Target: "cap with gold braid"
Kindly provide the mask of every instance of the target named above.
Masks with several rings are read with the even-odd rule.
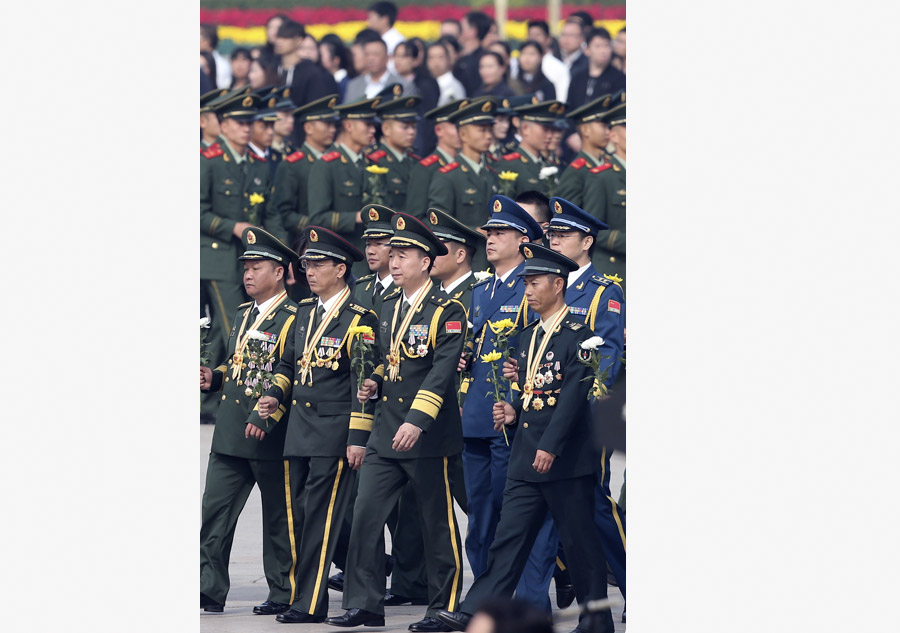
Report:
[[[445,212],[435,208],[428,208],[428,215],[432,231],[437,237],[443,241],[454,241],[476,249],[485,245],[486,238],[483,234],[470,228]]]
[[[626,124],[626,115],[625,92],[621,90],[612,96],[612,107],[603,115],[603,121],[610,127]]]
[[[200,113],[205,112],[210,110],[209,106],[211,102],[227,94],[230,91],[227,89],[215,89],[200,96]]]
[[[339,113],[334,109],[338,102],[338,94],[332,94],[310,102],[293,110],[293,114],[299,118],[300,123],[319,120],[326,121],[335,121],[339,120]]]
[[[577,125],[600,119],[613,105],[611,93],[599,97],[565,114],[566,118],[570,120]]]
[[[300,259],[304,261],[315,261],[327,259],[333,259],[343,263],[357,262],[363,260],[363,254],[355,247],[339,235],[326,228],[317,226],[307,226],[305,232],[308,242],[307,248]]]
[[[513,108],[513,113],[525,121],[535,122],[549,126],[554,124],[558,117],[562,115],[565,111],[566,107],[565,103],[553,100],[536,103],[531,103]]]
[[[376,97],[372,99],[367,99],[335,106],[334,109],[342,119],[375,119],[376,114],[375,108],[384,100],[380,97]]]
[[[524,234],[531,240],[539,240],[543,235],[543,231],[539,223],[532,218],[525,210],[513,200],[505,196],[497,194],[491,198],[491,214],[488,220],[481,228],[485,230],[492,229],[514,229]]]
[[[446,104],[433,109],[425,113],[425,118],[434,121],[435,124],[448,121],[449,116],[456,111],[462,106],[469,103],[468,101],[461,99]]]
[[[520,277],[541,274],[555,274],[566,278],[569,273],[578,269],[578,264],[574,261],[558,252],[535,243],[524,243],[519,245],[519,250],[525,258],[524,268],[516,275]]]
[[[596,237],[599,231],[608,230],[609,226],[574,204],[562,198],[552,197],[549,201],[552,215],[548,231],[565,232],[576,230]]]
[[[230,98],[226,95],[221,103],[219,103],[213,108],[212,103],[210,106],[220,118],[224,119],[229,118],[240,121],[250,121],[258,112],[260,101],[259,95],[253,93],[248,94],[237,94]]]
[[[379,117],[384,120],[394,120],[415,121],[418,117],[418,109],[422,99],[418,96],[407,96],[384,102],[377,106],[376,111]]]
[[[392,219],[394,211],[385,206],[377,204],[368,204],[361,209],[361,216],[366,227],[362,236],[365,239],[371,239],[389,237],[393,234]]]
[[[494,116],[498,107],[498,101],[493,97],[487,98],[480,98],[462,107],[448,117],[448,121],[455,123],[458,127],[470,124],[476,124],[485,125],[494,123]]]
[[[242,240],[245,250],[238,260],[250,260],[269,259],[287,265],[299,259],[299,255],[273,235],[258,227],[249,227],[242,232]]]
[[[277,112],[275,108],[281,89],[277,86],[273,84],[259,89],[254,93],[259,97],[260,103],[259,107],[260,109],[254,117],[253,121],[263,121],[272,122],[277,121]]]
[[[394,233],[390,240],[390,246],[403,248],[410,247],[416,247],[422,249],[430,257],[448,254],[448,250],[441,240],[434,234],[430,228],[417,218],[405,213],[395,212],[392,222]]]

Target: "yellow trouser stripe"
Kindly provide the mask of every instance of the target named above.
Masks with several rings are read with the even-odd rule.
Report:
[[[373,425],[374,415],[355,412],[351,412],[349,430],[361,430],[371,432]]]
[[[557,556],[556,560],[556,564],[558,568],[562,571],[564,571],[568,568],[566,566],[561,559]]]
[[[325,567],[327,551],[327,546],[331,529],[332,520],[335,501],[344,465],[343,459],[339,459],[338,463],[338,467],[333,486],[325,523],[325,528],[316,580],[309,609],[310,614],[314,615],[318,596],[323,577],[326,571]]]
[[[606,486],[606,473],[605,469],[606,461],[606,447],[604,446],[602,450],[601,459],[601,486]]]
[[[289,603],[293,603],[295,595],[296,588],[294,572],[296,567],[297,559],[294,530],[292,507],[292,498],[290,486],[289,460],[283,460],[286,502],[287,508],[288,530],[292,561],[289,576],[291,591]]]
[[[460,558],[455,536],[457,532],[455,524],[455,516],[453,506],[453,499],[450,489],[448,473],[448,458],[443,456],[443,472],[445,484],[445,491],[447,503],[451,545],[454,556],[456,571],[455,570],[447,611],[456,611],[459,589],[459,581],[461,569]]]
[[[619,534],[621,538],[623,546],[623,550],[627,552],[626,545],[626,538],[624,530],[617,509],[617,505],[614,499],[608,496],[609,501],[611,502],[612,510],[613,517],[616,523],[618,528]]]

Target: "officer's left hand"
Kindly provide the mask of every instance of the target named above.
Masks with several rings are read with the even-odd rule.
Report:
[[[399,428],[393,439],[392,448],[399,452],[409,451],[415,444],[422,432],[420,428],[410,423],[403,423]]]
[[[354,446],[347,446],[347,450],[346,453],[350,468],[354,470],[359,470],[363,462],[366,449],[364,447]]]
[[[540,474],[546,474],[550,469],[555,459],[553,454],[543,450],[538,450],[532,467]]]
[[[251,423],[247,423],[245,430],[245,438],[249,438],[252,437],[261,440],[266,436],[266,432]]]

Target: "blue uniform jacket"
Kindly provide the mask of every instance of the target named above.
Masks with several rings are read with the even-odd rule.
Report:
[[[591,264],[574,284],[566,288],[566,302],[573,317],[591,328],[595,335],[602,337],[605,342],[602,355],[611,357],[602,366],[611,368],[607,387],[612,385],[621,366],[620,358],[624,355],[625,307],[622,289],[619,284],[601,276]]]
[[[491,375],[490,365],[481,361],[480,356],[494,350],[493,333],[487,325],[488,321],[496,322],[507,318],[515,322],[518,330],[523,329],[535,316],[527,307],[524,298],[524,279],[517,276],[524,265],[523,261],[510,274],[505,283],[501,284],[491,299],[491,288],[494,282],[494,276],[475,285],[472,291],[471,306],[469,313],[474,339],[474,357],[471,370],[471,377],[463,408],[462,421],[464,437],[478,438],[495,437],[499,435],[493,428],[492,408],[494,403],[492,384],[486,381]],[[517,347],[517,337],[511,337],[510,342],[511,347]]]

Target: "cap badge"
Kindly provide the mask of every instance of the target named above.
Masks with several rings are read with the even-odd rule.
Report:
[[[437,225],[438,223],[438,218],[436,214],[432,211],[429,216],[430,220],[433,225]]]
[[[482,112],[486,113],[491,111],[493,106],[493,102],[489,101],[486,101],[481,108]]]
[[[602,107],[606,108],[609,107],[611,100],[611,99],[612,98],[608,97],[604,99],[602,103]]]
[[[255,235],[253,231],[251,230],[247,232],[246,240],[247,239],[247,244],[255,244],[257,240]]]
[[[565,104],[561,104],[558,106],[557,113],[560,114],[560,115],[564,113],[566,109],[566,105]]]
[[[268,107],[270,108],[274,107],[277,100],[275,97],[273,97],[269,99],[268,103]]]
[[[286,99],[289,98],[290,94],[290,88],[285,88],[282,93],[282,97]]]
[[[374,108],[378,106],[381,102],[381,98],[380,97],[376,97],[371,104],[371,107]]]
[[[396,84],[393,88],[392,91],[394,95],[399,97],[402,93],[402,87],[400,84]]]
[[[626,102],[626,98],[624,90],[621,95],[620,103],[624,103]]]
[[[557,107],[558,107],[556,103],[554,103],[550,105],[548,109],[549,111],[554,113],[557,111]]]
[[[309,234],[309,238],[311,242],[317,242],[318,240],[318,235],[316,231],[314,230],[310,230]]]
[[[530,248],[526,247],[523,247],[523,252],[527,258],[532,258],[534,257],[533,253]]]
[[[557,214],[561,214],[562,213],[562,209],[561,205],[559,201],[555,201],[554,204],[554,209]]]
[[[415,103],[415,99],[414,99],[411,98],[406,101],[405,107],[410,108],[408,107],[412,107]]]
[[[243,107],[249,107],[253,105],[253,98],[250,96],[248,96],[243,99],[241,103]]]
[[[328,105],[327,103],[328,108],[334,108],[335,105],[338,98],[334,97],[329,100]]]
[[[494,201],[493,208],[493,212],[497,213],[501,211],[502,209],[502,205],[501,201],[498,199]]]
[[[396,228],[400,230],[405,230],[405,225],[406,225],[405,221],[403,217],[398,217],[396,221]]]
[[[372,221],[376,221],[379,219],[379,215],[377,211],[373,208],[370,208],[368,214],[369,220]]]
[[[502,103],[502,104],[504,108],[508,108],[510,107],[510,103],[508,99],[504,99]]]

